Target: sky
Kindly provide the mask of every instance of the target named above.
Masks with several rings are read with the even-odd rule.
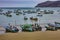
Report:
[[[0,7],[34,7],[39,3],[46,1],[48,0],[46,0],[0,0]],[[57,1],[55,0],[49,0],[50,1]]]

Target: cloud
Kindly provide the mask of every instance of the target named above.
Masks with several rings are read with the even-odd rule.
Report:
[[[1,1],[34,1],[32,0],[0,0]]]
[[[35,2],[33,1],[0,1],[0,7],[34,7],[35,5],[34,6]]]
[[[13,5],[9,4],[3,4],[1,5],[0,6],[1,7],[32,7],[36,6],[32,4],[33,5],[29,4],[25,5],[27,4],[11,4]]]
[[[37,4],[48,0],[0,0],[0,7],[33,7],[37,5]],[[50,1],[54,1],[56,0],[52,0]]]
[[[34,1],[0,1],[1,4],[29,4],[36,3]]]

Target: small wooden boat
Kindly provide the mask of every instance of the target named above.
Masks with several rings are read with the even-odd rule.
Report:
[[[16,15],[18,15],[23,14],[21,12],[17,12]]]
[[[3,12],[3,9],[0,9],[0,12]]]
[[[30,17],[31,21],[33,18],[34,17]]]
[[[0,26],[0,35],[3,34],[5,34],[6,31],[4,27]]]
[[[55,24],[60,24],[59,22],[55,22]]]
[[[24,12],[23,15],[26,15]]]
[[[44,15],[38,15],[36,16],[42,17]]]
[[[19,13],[16,13],[16,15],[19,15]]]
[[[37,21],[39,19],[37,18],[30,17],[30,20],[34,20]]]
[[[26,17],[24,17],[24,20],[28,20],[28,18]]]
[[[7,14],[6,16],[8,17],[12,17],[12,15]]]
[[[37,13],[40,14],[42,13]]]

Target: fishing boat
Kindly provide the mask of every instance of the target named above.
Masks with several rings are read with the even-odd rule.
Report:
[[[39,19],[37,18],[30,17],[30,20],[34,20],[37,21]]]
[[[55,22],[55,25],[57,29],[60,29],[60,22]]]
[[[0,35],[3,34],[5,34],[6,31],[4,27],[0,26]]]
[[[0,8],[0,12],[3,12],[3,9]]]
[[[42,13],[37,13],[40,14]]]
[[[36,16],[42,17],[44,15],[38,15]]]
[[[26,15],[24,12],[23,15]]]
[[[54,24],[48,23],[47,26],[45,26],[47,28],[47,30],[51,30],[51,31],[57,31],[57,29],[56,26]],[[48,27],[47,27],[48,26]]]
[[[22,28],[23,31],[26,31],[33,32],[33,29],[31,24],[24,24]]]
[[[10,32],[15,33],[19,31],[20,30],[16,27],[12,25],[8,26],[7,25],[6,32]]]
[[[11,14],[7,14],[4,16],[11,17],[13,16]]]
[[[28,20],[28,18],[26,17],[24,17],[24,20]]]

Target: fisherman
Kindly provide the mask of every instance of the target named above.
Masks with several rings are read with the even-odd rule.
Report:
[[[39,25],[36,23],[35,22],[35,26],[36,32],[38,29]]]
[[[36,29],[35,30],[35,26],[36,25],[32,24],[32,28],[34,32]]]

